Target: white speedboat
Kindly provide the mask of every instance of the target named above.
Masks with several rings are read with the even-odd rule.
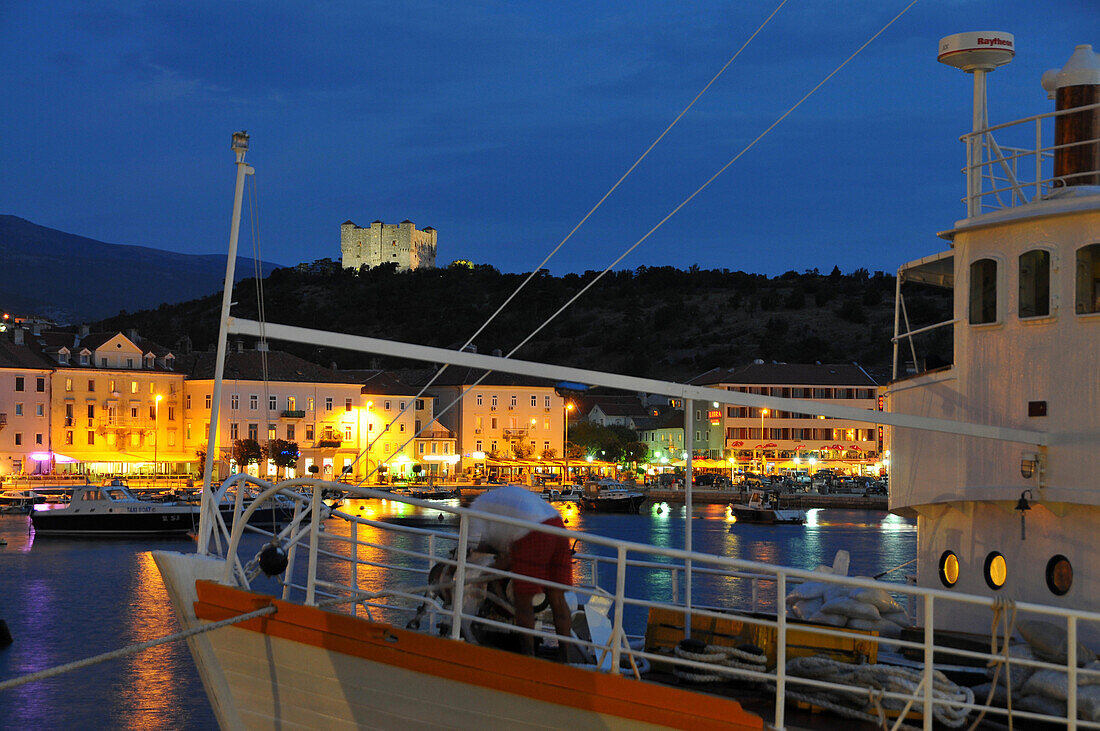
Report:
[[[647,497],[644,491],[616,480],[608,479],[585,482],[580,498],[580,504],[584,509],[600,512],[613,512],[636,513]]]
[[[731,503],[729,507],[734,520],[739,523],[786,524],[801,525],[806,522],[806,511],[798,508],[790,509],[779,509],[777,499],[770,494],[766,495],[759,491],[752,491],[747,503]]]
[[[1100,623],[1098,495],[1100,428],[1094,357],[1100,347],[1100,158],[1100,64],[1087,48],[1050,81],[1059,111],[1028,119],[1032,148],[996,146],[984,115],[984,74],[1010,59],[1014,40],[1006,33],[975,33],[944,39],[942,58],[976,75],[975,132],[968,139],[969,215],[949,233],[955,249],[902,270],[903,278],[961,283],[954,316],[955,368],[895,380],[887,412],[713,389],[305,329],[229,316],[230,288],[225,293],[219,349],[230,335],[277,339],[694,400],[879,422],[892,429],[892,508],[918,515],[918,584],[885,584],[832,569],[810,571],[693,552],[689,519],[683,549],[583,535],[452,506],[431,506],[454,517],[458,532],[396,525],[328,509],[321,498],[326,483],[296,479],[274,486],[240,475],[206,497],[196,554],[157,551],[155,556],[181,625],[199,633],[187,640],[222,727],[352,726],[773,728],[850,723],[801,713],[795,701],[880,725],[887,718],[955,729],[984,718],[1078,726],[1100,724],[1099,670],[1092,664]],[[571,667],[486,646],[481,630],[519,632],[486,611],[487,580],[512,577],[468,557],[469,522],[474,518],[579,538],[600,552],[575,557],[571,636],[535,629],[544,643],[569,642],[590,661]],[[258,502],[289,488],[312,491],[292,522],[259,551],[243,551],[241,539],[251,505],[231,523],[218,520],[218,498],[240,481],[256,484]],[[698,606],[691,588],[704,579],[752,589],[745,606]],[[936,664],[965,662],[991,668],[988,691],[960,688],[936,671]],[[985,645],[946,644],[940,629],[985,628]],[[627,635],[627,607],[648,611],[647,637],[633,642]],[[807,621],[758,611],[785,599],[807,615]],[[1053,147],[1036,141],[1037,120],[1053,121],[1058,129]],[[345,487],[351,495],[428,505],[414,498]],[[253,585],[261,572],[279,578],[280,596],[266,595]],[[236,138],[239,209],[247,138]],[[1014,203],[1005,210],[986,211],[982,200],[998,194]],[[628,573],[650,572],[655,579],[627,584]],[[375,531],[403,531],[401,540],[383,541]],[[1026,159],[1041,167],[1025,177],[1017,173]],[[231,246],[226,282],[232,282],[236,250]],[[216,379],[212,425],[221,403]],[[691,516],[691,479],[684,493]],[[1055,158],[1053,175],[1041,168]]]
[[[67,535],[148,535],[183,536],[197,531],[200,507],[185,502],[147,500],[136,497],[121,480],[113,480],[101,485],[82,485],[74,487],[69,502],[36,504],[31,514],[31,521],[36,535],[62,534]]]

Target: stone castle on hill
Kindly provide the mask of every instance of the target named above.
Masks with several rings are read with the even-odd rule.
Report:
[[[341,250],[343,267],[357,269],[364,265],[374,267],[388,263],[396,263],[399,270],[408,270],[434,267],[436,259],[437,233],[431,226],[419,231],[413,222],[406,220],[398,224],[387,224],[376,220],[368,227],[360,227],[350,220],[341,224]]]

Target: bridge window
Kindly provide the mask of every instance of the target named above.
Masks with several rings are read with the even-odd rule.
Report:
[[[1038,249],[1026,252],[1019,257],[1019,317],[1024,318],[1048,316],[1050,312],[1050,252]]]
[[[970,264],[970,285],[969,324],[984,324],[996,322],[997,318],[997,262],[992,259],[980,259]]]
[[[1076,261],[1076,303],[1075,310],[1077,314],[1090,314],[1100,312],[1100,244],[1091,244],[1077,250]]]

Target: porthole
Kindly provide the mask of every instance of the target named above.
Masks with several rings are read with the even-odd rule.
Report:
[[[1072,586],[1073,578],[1073,568],[1067,557],[1059,554],[1050,559],[1046,567],[1045,575],[1047,586],[1052,593],[1059,596],[1065,595]]]
[[[942,555],[939,562],[939,577],[943,585],[948,588],[952,587],[957,583],[960,571],[958,558],[954,552],[947,550]]]
[[[984,577],[987,584],[991,589],[996,590],[1002,588],[1007,578],[1007,565],[1004,556],[998,552],[995,551],[988,554],[985,560],[984,567]]]

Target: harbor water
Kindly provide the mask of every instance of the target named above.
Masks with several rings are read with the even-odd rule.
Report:
[[[8,624],[14,643],[0,652],[0,681],[171,634],[180,630],[150,551],[194,551],[191,540],[75,538],[34,535],[25,516],[0,516],[0,537],[8,542],[0,548],[0,618]],[[107,728],[130,729],[216,729],[216,723],[185,643],[176,642],[0,693],[0,729]],[[724,505],[696,505],[691,523],[695,551],[809,569],[832,562],[838,549],[851,553],[850,575],[875,575],[900,566],[915,556],[916,530],[913,522],[879,510],[811,510],[806,526],[733,524]],[[685,531],[684,505],[645,503],[640,515],[585,513],[570,504],[559,504],[570,529],[665,547],[683,547]],[[348,503],[347,512],[424,528],[455,529],[455,519],[437,509],[373,500]],[[693,601],[701,605],[745,607],[751,599],[748,581],[735,586],[699,579],[693,583]],[[662,600],[674,587],[668,573],[649,573],[635,580],[654,583],[629,589]],[[761,591],[757,606],[774,611],[775,597]],[[644,632],[644,615],[628,619],[628,631]],[[590,579],[591,567],[576,567],[578,580]],[[599,553],[598,548],[579,542],[575,550]],[[885,580],[904,581],[904,571],[896,571]],[[611,579],[611,567],[601,570],[601,580]],[[369,576],[371,583],[384,583],[385,575]],[[378,536],[360,534],[373,542]]]

